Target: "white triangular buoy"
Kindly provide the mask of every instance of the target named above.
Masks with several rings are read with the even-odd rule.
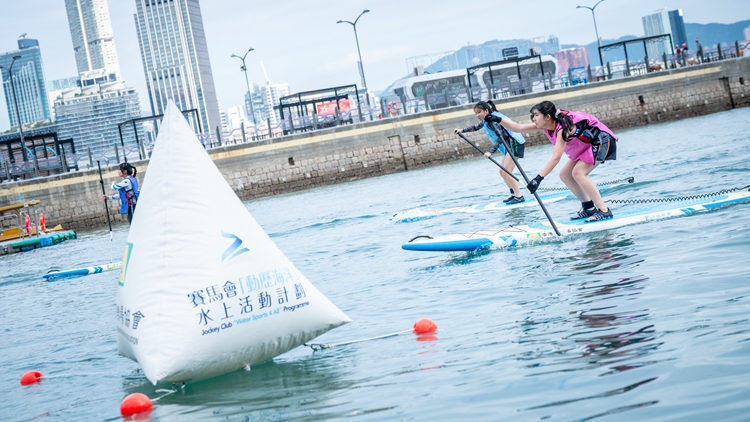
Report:
[[[117,340],[119,353],[140,363],[147,378],[154,384],[164,381],[193,381],[208,378],[269,360],[351,320],[311,284],[269,238],[235,194],[201,145],[179,109],[170,100],[149,164],[128,238],[117,293]]]

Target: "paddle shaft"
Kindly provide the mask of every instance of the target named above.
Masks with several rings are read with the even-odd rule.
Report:
[[[493,163],[497,165],[500,169],[506,173],[511,177],[517,181],[519,181],[519,179],[506,169],[504,167],[491,157],[488,157]],[[482,150],[475,144],[459,132],[458,135],[481,153],[484,155],[485,152]]]
[[[528,185],[530,181],[526,174],[515,157],[511,149],[509,144],[502,135],[501,131],[497,127],[495,122],[491,122],[490,125],[493,130],[496,134],[505,147],[525,181]],[[554,221],[551,217],[548,211],[536,192],[536,190],[533,194],[544,213],[548,219],[552,227],[557,235],[562,236],[558,229]]]
[[[104,204],[105,202],[105,209],[109,228],[110,236],[110,242],[113,242],[113,235],[111,222],[110,217],[107,200],[105,199]],[[102,191],[102,194],[106,196],[106,192],[105,190],[100,163],[97,159],[97,163],[100,179],[100,183]]]

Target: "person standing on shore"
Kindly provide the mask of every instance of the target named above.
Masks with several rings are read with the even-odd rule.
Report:
[[[613,218],[611,210],[606,206],[596,185],[589,177],[590,172],[600,163],[616,159],[617,139],[611,130],[594,116],[586,113],[580,112],[560,110],[551,101],[543,101],[530,109],[533,124],[518,124],[491,114],[486,117],[486,121],[497,122],[509,130],[521,133],[543,131],[554,147],[552,156],[536,177],[529,182],[527,188],[532,194],[536,191],[542,181],[554,169],[565,152],[571,160],[564,165],[559,174],[560,178],[581,202],[582,208],[572,219],[585,219],[589,222]]]
[[[703,62],[703,47],[701,43],[698,38],[695,39],[696,47],[696,57],[700,64],[701,63]]]
[[[507,117],[498,111],[492,101],[479,101],[474,108],[474,112],[476,116],[480,121],[478,124],[461,129],[456,128],[453,132],[457,134],[476,131],[483,129],[493,146],[483,154],[487,159],[495,152],[499,150],[503,156],[501,165],[510,172],[513,172],[515,165],[509,153],[514,153],[516,157],[522,158],[525,140],[522,135],[513,132],[500,127],[501,134],[514,151],[507,151],[504,145],[488,122],[484,119],[488,115],[495,115],[500,119],[506,121],[510,121]],[[518,181],[500,169],[499,173],[503,180],[510,190],[511,196],[502,201],[508,204],[522,203],[526,200],[521,193]]]
[[[135,177],[137,173],[137,168],[126,162],[119,165],[118,173],[122,180],[117,183],[113,183],[111,188],[119,193],[111,196],[103,195],[104,200],[112,199],[113,200],[120,200],[120,214],[127,214],[129,223],[132,223],[132,219],[140,192],[138,182]]]

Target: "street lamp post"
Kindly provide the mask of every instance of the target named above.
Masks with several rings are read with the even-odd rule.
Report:
[[[361,53],[358,40],[358,36],[356,28],[356,25],[360,17],[366,13],[370,12],[367,8],[356,18],[354,22],[342,20],[337,21],[337,24],[342,23],[346,23],[351,24],[354,30],[355,38],[357,47],[359,59],[359,69],[362,79],[362,83],[365,90],[366,100],[369,109],[370,108],[370,104],[366,81],[362,62]]]
[[[595,9],[600,3],[604,1],[605,0],[599,0],[593,7],[583,6],[578,5],[577,8],[585,8],[591,10],[593,18],[596,36],[597,42],[598,47],[601,47],[601,42],[599,37],[598,32],[595,15]],[[600,64],[603,68],[603,60],[600,48],[597,48],[600,60]]]
[[[15,108],[19,127],[20,141],[22,145],[25,145],[21,119],[18,104],[15,87],[13,82],[13,78],[12,69],[14,62],[22,56],[18,55],[13,57],[11,63],[7,70],[9,75],[11,89],[15,105]],[[0,68],[4,68],[1,65]]]
[[[233,53],[231,57],[235,57],[239,58],[242,62],[241,70],[245,73],[246,84],[247,88],[249,102],[250,106],[250,110],[252,115],[253,120],[253,124],[257,127],[257,123],[253,105],[253,101],[248,78],[247,73],[247,68],[245,63],[245,59],[248,53],[255,50],[253,48],[249,48],[247,52],[241,57]]]

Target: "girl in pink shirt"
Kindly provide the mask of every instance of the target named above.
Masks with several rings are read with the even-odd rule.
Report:
[[[489,120],[500,124],[510,130],[521,133],[542,130],[554,146],[552,157],[535,178],[526,186],[530,193],[534,193],[543,179],[555,168],[564,153],[571,159],[564,165],[559,174],[561,179],[582,203],[582,209],[571,219],[588,219],[585,221],[597,221],[614,217],[606,205],[596,185],[589,177],[590,172],[600,163],[616,159],[616,143],[617,139],[611,130],[594,116],[586,113],[560,110],[550,101],[543,101],[530,109],[533,124],[519,124],[504,119],[499,121],[496,115],[487,115]]]

